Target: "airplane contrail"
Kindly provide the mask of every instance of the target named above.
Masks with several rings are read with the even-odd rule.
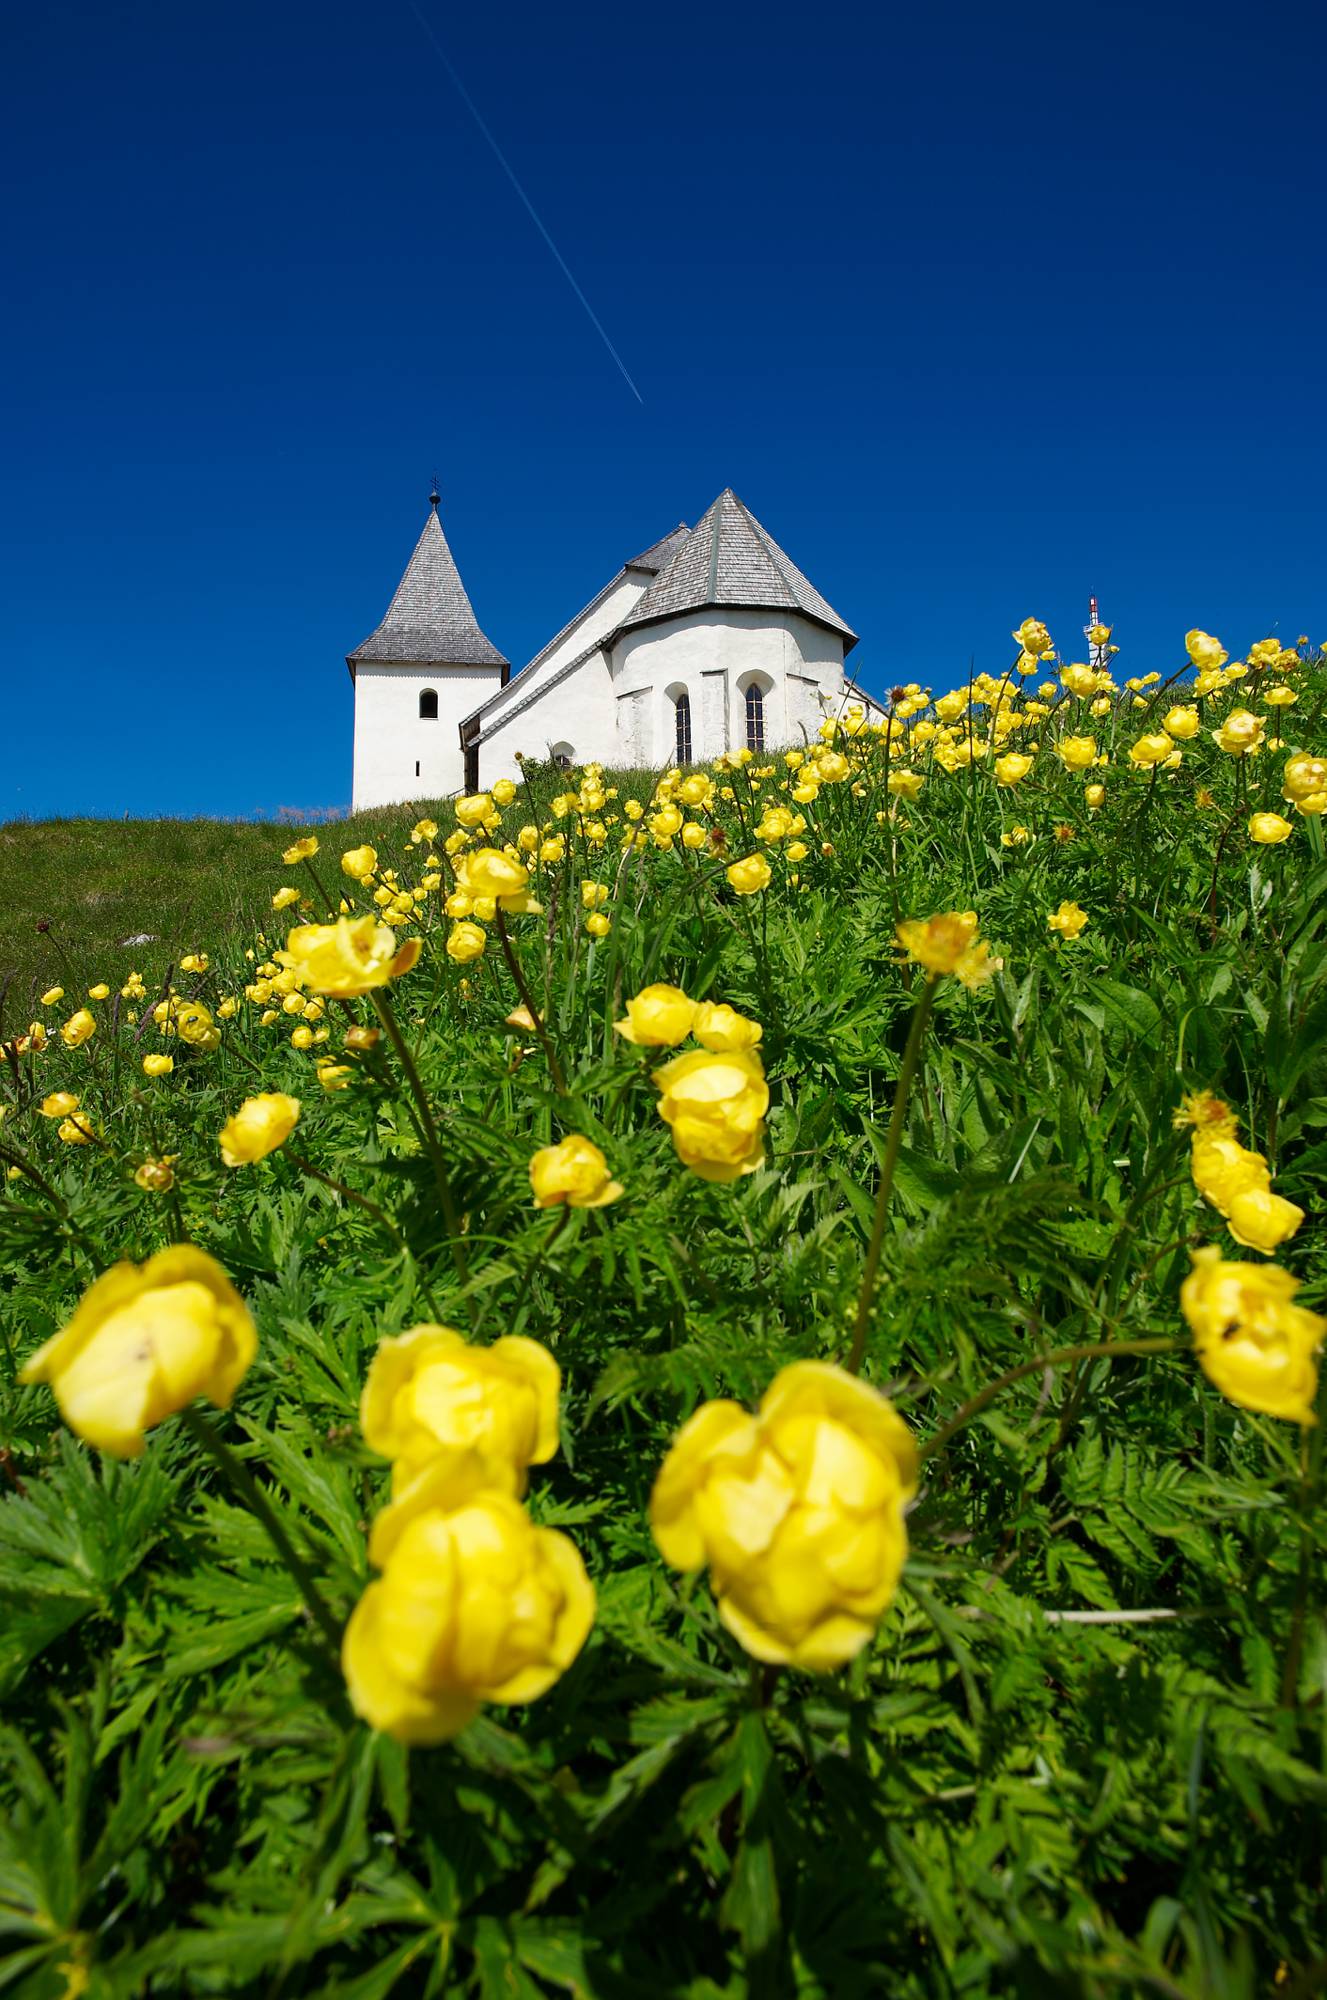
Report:
[[[484,138],[501,166],[617,367],[638,402],[643,405],[643,398],[611,340],[476,105],[436,33],[416,0],[407,0],[407,4],[442,63]]]

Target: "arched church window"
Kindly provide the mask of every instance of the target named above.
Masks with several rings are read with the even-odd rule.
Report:
[[[689,694],[684,690],[675,697],[675,761],[680,766],[690,763],[693,755],[692,744],[691,711]]]
[[[438,716],[438,695],[436,691],[431,689],[424,689],[419,696],[419,713],[420,719],[436,720]]]
[[[754,753],[763,753],[765,746],[764,696],[759,684],[753,683],[746,688],[745,696],[746,748]]]

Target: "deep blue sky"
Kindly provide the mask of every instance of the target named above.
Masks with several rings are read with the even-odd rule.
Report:
[[[1327,637],[1323,19],[1314,5],[924,6],[700,4],[476,7],[418,0],[643,394],[636,403],[403,0],[231,0],[223,7],[51,3],[4,13],[8,187],[0,560],[7,578],[0,814],[248,813],[349,801],[352,694],[343,656],[378,622],[423,520],[436,467],[446,529],[484,629],[519,665],[631,555],[731,484],[859,633],[856,671],[872,687],[1006,665],[1010,625],[1035,612],[1072,653],[1094,588],[1135,672],[1173,667],[1195,622],[1240,650],[1267,631]]]

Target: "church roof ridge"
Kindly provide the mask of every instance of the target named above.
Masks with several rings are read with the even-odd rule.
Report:
[[[730,486],[725,488],[622,622],[620,630],[629,630],[661,619],[712,606],[794,610],[844,636],[846,653],[858,638],[750,512]]]
[[[352,670],[356,662],[384,662],[507,668],[509,662],[481,630],[442,529],[436,506],[431,500],[429,513],[406,569],[380,624],[347,658]]]

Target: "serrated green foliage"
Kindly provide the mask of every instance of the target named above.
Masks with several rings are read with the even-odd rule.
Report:
[[[433,1180],[404,1101],[368,1081],[322,1101],[308,1063],[244,1010],[213,1057],[182,1051],[168,1091],[141,1088],[131,1030],[115,1085],[109,1045],[44,1058],[40,1088],[78,1087],[106,1122],[106,1149],[62,1148],[11,1064],[0,1143],[20,1143],[57,1199],[12,1178],[0,1203],[0,1992],[184,1995],[744,2000],[749,1996],[1170,1995],[1202,2000],[1318,1990],[1327,1816],[1327,1642],[1318,1446],[1222,1400],[1182,1349],[1023,1374],[926,1463],[903,1588],[867,1655],[827,1680],[753,1668],[724,1631],[707,1586],[661,1565],[645,1518],[653,1475],[675,1425],[714,1395],[753,1402],[788,1360],[845,1356],[889,1115],[915,995],[893,945],[894,916],[973,906],[1006,971],[982,992],[943,987],[900,1150],[866,1366],[923,1439],[996,1376],[1058,1346],[1173,1335],[1189,1244],[1224,1238],[1193,1192],[1173,1114],[1185,1090],[1220,1090],[1310,1221],[1281,1255],[1321,1310],[1327,1114],[1327,873],[1308,822],[1285,849],[1223,840],[1235,774],[1216,814],[1197,804],[1198,752],[1155,812],[1147,779],[1113,768],[1100,813],[1057,771],[1017,795],[938,773],[899,825],[880,830],[887,797],[824,788],[816,831],[834,849],[754,907],[735,904],[709,856],[571,852],[550,881],[546,922],[517,934],[570,1084],[560,1104],[534,1042],[505,1026],[516,996],[495,951],[463,978],[437,946],[398,989],[467,1227],[468,1288],[452,1266]],[[450,1747],[408,1754],[353,1722],[338,1670],[262,1529],[177,1425],[158,1428],[137,1463],[100,1461],[58,1427],[46,1392],[18,1389],[18,1363],[63,1323],[94,1271],[184,1231],[224,1262],[253,1307],[261,1353],[223,1427],[341,1620],[367,1580],[366,1531],[389,1482],[358,1434],[358,1396],[379,1337],[432,1317],[546,1341],[564,1369],[563,1449],[531,1487],[533,1518],[576,1539],[599,1591],[596,1630],[563,1681],[530,1709],[490,1709]],[[732,1188],[682,1174],[653,1109],[649,1057],[611,1034],[624,996],[660,976],[759,1016],[773,1089],[768,1165]],[[214,1137],[256,1077],[304,1097],[298,1149],[317,1171],[381,1206],[394,1228],[282,1155],[226,1175]],[[602,1212],[534,1213],[525,1169],[531,1150],[572,1128],[597,1138],[627,1194]],[[579,923],[579,877],[616,881],[612,936],[592,947]],[[172,945],[213,947],[212,1000],[250,975],[217,923]],[[134,1186],[132,1165],[160,1150],[178,1154],[177,1207]],[[1091,912],[1079,944],[1052,944],[1044,918],[1065,897]],[[390,866],[417,866],[398,813],[369,830]],[[1298,678],[1306,729],[1327,695],[1321,663]],[[1275,805],[1272,759],[1239,779]],[[1037,839],[1007,850],[998,836],[1020,814]],[[1130,739],[1127,709],[1108,724],[1117,767]]]

